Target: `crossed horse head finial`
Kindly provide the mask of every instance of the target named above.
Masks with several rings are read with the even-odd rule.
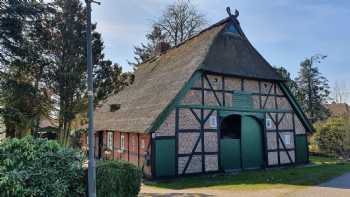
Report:
[[[227,7],[226,10],[228,14],[231,18],[236,18],[239,16],[239,12],[236,8],[235,10],[235,12],[234,16],[231,12],[231,11],[230,7]]]

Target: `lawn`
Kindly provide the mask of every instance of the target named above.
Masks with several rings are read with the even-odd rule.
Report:
[[[208,187],[218,189],[237,189],[241,190],[260,189],[295,187],[302,187],[316,185],[332,178],[343,174],[346,172],[350,172],[350,162],[346,162],[338,160],[332,158],[311,156],[310,159],[313,165],[301,166],[295,167],[279,168],[255,171],[243,171],[237,174],[224,174],[206,175],[187,177],[179,178],[172,180],[153,182],[147,182],[146,185],[154,187],[172,189],[182,189]]]

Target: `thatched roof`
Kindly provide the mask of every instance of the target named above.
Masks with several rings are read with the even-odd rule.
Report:
[[[116,95],[109,97],[95,112],[95,130],[116,130],[124,132],[146,132],[159,115],[176,96],[195,71],[200,69],[218,73],[225,73],[225,69],[231,70],[228,74],[267,79],[275,80],[279,79],[270,65],[258,54],[245,37],[242,31],[241,40],[235,40],[228,42],[236,46],[229,46],[229,49],[235,48],[233,53],[224,48],[217,46],[216,41],[220,42],[222,30],[227,27],[227,24],[232,22],[231,18],[227,18],[204,30],[194,37],[175,47],[170,49],[165,53],[151,59],[144,63],[139,65],[135,73],[135,80],[133,84]],[[111,113],[110,106],[114,104],[120,104],[120,109]],[[223,53],[226,61],[220,61],[220,57]],[[238,25],[238,20],[234,25]],[[221,68],[219,64],[222,64]]]
[[[204,70],[220,74],[239,76],[249,78],[261,79],[270,80],[282,80],[275,70],[260,54],[252,45],[246,37],[239,24],[238,20],[236,20],[232,25],[235,29],[237,36],[232,36],[223,34],[219,35],[213,44],[202,66]]]
[[[193,38],[187,41],[179,46],[169,50],[165,53],[148,61],[143,64],[139,65],[135,73],[135,80],[132,85],[119,93],[109,98],[103,103],[101,108],[95,110],[95,130],[119,130],[125,132],[145,132],[156,118],[175,96],[189,79],[198,66],[202,63],[216,35],[225,26],[222,24],[213,27]],[[121,108],[114,112],[110,112],[110,104],[120,104]]]

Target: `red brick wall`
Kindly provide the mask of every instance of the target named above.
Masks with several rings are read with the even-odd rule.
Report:
[[[120,132],[116,131],[114,133],[114,159],[121,159],[121,155],[119,151],[120,147]]]
[[[139,165],[138,143],[138,134],[136,133],[129,133],[129,162],[137,166]]]
[[[146,165],[145,161],[145,157],[148,151],[150,156],[151,151],[150,138],[150,134],[131,133],[127,133],[118,131],[115,131],[113,138],[114,138],[113,145],[114,146],[113,159],[118,160],[124,160],[129,162],[143,169],[145,174],[149,176],[151,175],[151,169],[150,165]],[[103,131],[103,146],[107,146],[108,135],[108,131]],[[97,145],[98,143],[98,134],[96,131],[95,136],[95,155],[97,156],[99,148]],[[124,136],[125,151],[121,151],[121,135],[125,135]],[[87,145],[86,134],[81,136],[82,146]]]

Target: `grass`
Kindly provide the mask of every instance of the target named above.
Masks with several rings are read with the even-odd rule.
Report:
[[[332,178],[343,174],[350,171],[350,163],[327,157],[311,156],[310,159],[314,165],[303,166],[295,167],[279,168],[255,171],[244,171],[237,174],[224,174],[206,175],[187,177],[180,178],[172,180],[153,182],[145,183],[146,185],[160,188],[175,189],[182,189],[208,187],[218,189],[237,189],[241,190],[277,188],[286,187],[301,187],[315,185],[319,184]]]

